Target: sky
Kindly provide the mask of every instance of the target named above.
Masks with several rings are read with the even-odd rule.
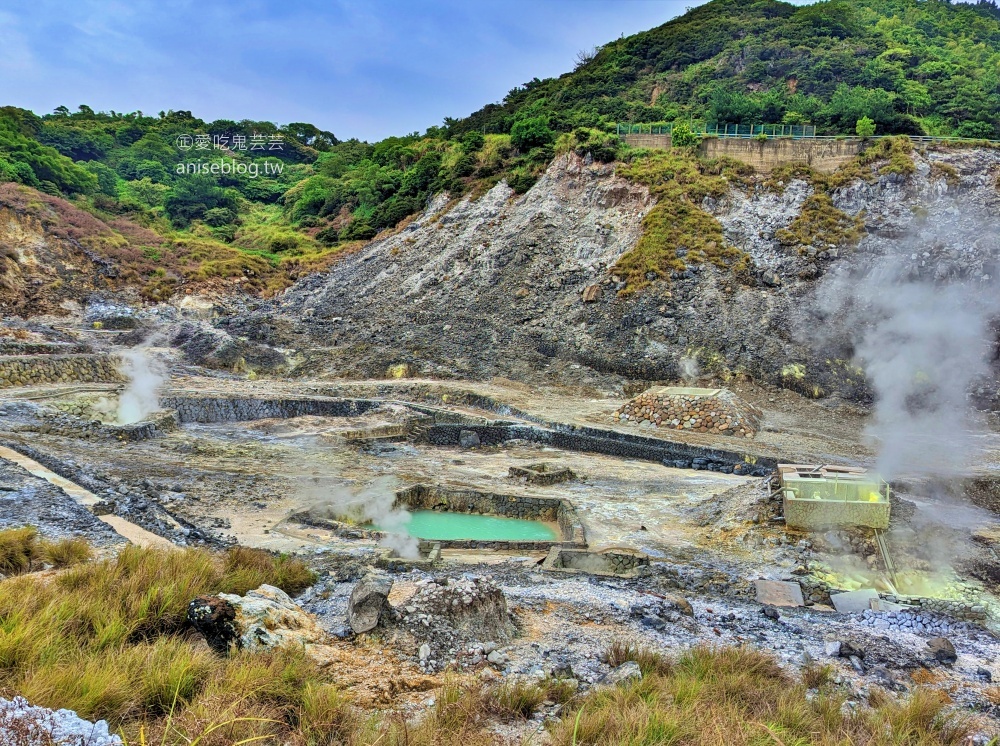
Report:
[[[356,137],[372,141],[440,125],[446,116],[459,118],[504,97],[509,90],[536,77],[556,76],[571,70],[579,51],[662,24],[700,2],[696,0],[349,0],[131,0],[26,0],[0,5],[0,105],[14,105],[44,114],[63,104],[73,110],[82,103],[98,110],[155,114],[162,110],[187,110],[207,121],[222,118],[312,123],[342,139]]]

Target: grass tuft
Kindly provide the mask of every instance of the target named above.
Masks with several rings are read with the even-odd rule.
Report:
[[[37,559],[38,549],[37,540],[38,536],[36,528],[31,527],[21,528],[0,531],[0,573],[7,575],[14,575],[27,572],[31,569],[33,560]]]
[[[552,743],[558,746],[632,746],[636,744],[678,744],[706,746],[763,746],[767,744],[834,746],[859,743],[868,746],[958,746],[972,732],[966,720],[946,714],[947,700],[938,693],[919,688],[901,702],[888,695],[871,697],[871,706],[849,714],[843,708],[843,696],[828,687],[826,667],[807,668],[799,679],[790,675],[767,653],[744,648],[695,648],[684,653],[671,665],[661,665],[658,672],[649,667],[642,680],[623,686],[601,689],[563,713],[562,719],[551,729]],[[605,654],[609,663],[646,657],[637,648],[619,644]]]

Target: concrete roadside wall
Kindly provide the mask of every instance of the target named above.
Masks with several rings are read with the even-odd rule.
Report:
[[[734,138],[707,138],[702,140],[700,147],[701,153],[707,158],[729,157],[751,165],[758,172],[767,173],[779,166],[791,163],[806,163],[814,169],[824,173],[831,173],[854,158],[865,145],[861,139],[806,139],[772,138],[765,140]]]

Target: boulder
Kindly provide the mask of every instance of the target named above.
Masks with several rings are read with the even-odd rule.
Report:
[[[950,665],[956,662],[958,657],[957,652],[952,642],[947,637],[935,637],[926,642],[932,654],[937,661]]]
[[[642,679],[643,675],[637,662],[631,661],[626,661],[614,669],[601,680],[600,684],[606,686],[612,686],[627,685]]]
[[[289,596],[279,589],[265,584],[241,597],[233,594],[220,594],[215,597],[200,597],[191,602],[188,609],[188,621],[203,634],[211,647],[220,652],[226,652],[235,647],[246,650],[256,651],[286,646],[302,646],[325,642],[328,636],[311,615],[302,610]]]
[[[239,633],[235,625],[236,611],[232,604],[220,598],[212,596],[199,596],[190,602],[187,612],[187,620],[197,631],[203,635],[211,648],[219,653],[226,653],[234,643],[238,645]]]
[[[800,584],[795,582],[759,579],[755,581],[756,600],[762,604],[779,607],[796,607],[805,605]]]
[[[459,446],[463,448],[478,448],[481,444],[480,437],[475,431],[467,430],[461,430],[459,434]]]
[[[353,589],[349,601],[347,614],[349,626],[357,634],[368,632],[377,627],[383,616],[389,609],[388,597],[392,587],[392,580],[384,576],[369,574],[360,580]]]

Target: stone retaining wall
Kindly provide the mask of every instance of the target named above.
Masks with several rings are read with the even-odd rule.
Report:
[[[118,383],[125,381],[118,369],[118,360],[112,357],[95,355],[42,355],[38,356],[18,356],[0,357],[0,388],[35,385],[80,382]]]
[[[573,480],[577,477],[574,472],[567,468],[558,468],[546,462],[530,464],[523,467],[513,466],[509,468],[508,478],[519,479],[531,484],[543,486],[548,486],[562,482]]]
[[[553,541],[501,541],[479,540],[451,540],[441,541],[442,546],[455,548],[545,550],[554,546],[575,547],[586,547],[585,530],[572,503],[560,499],[518,495],[510,495],[454,489],[418,484],[396,492],[396,505],[413,510],[441,510],[488,515],[497,515],[525,520],[533,520],[559,524],[561,539]]]
[[[553,429],[522,425],[462,425],[438,424],[428,430],[426,436],[428,442],[440,446],[458,446],[460,430],[470,430],[476,432],[484,446],[494,446],[513,439],[522,439],[561,449],[659,462],[671,467],[700,469],[753,476],[767,476],[778,467],[775,459],[760,457],[755,458],[740,452],[702,447],[589,427],[565,426]]]
[[[77,438],[86,440],[101,439],[113,439],[125,442],[136,442],[158,437],[179,427],[175,412],[169,411],[162,411],[153,414],[146,421],[125,425],[101,422],[63,413],[45,416],[40,424],[14,429],[14,432],[39,432],[43,434]]]
[[[78,344],[62,342],[31,342],[15,340],[0,340],[0,356],[62,355],[89,354],[93,351],[85,344]]]
[[[648,557],[639,553],[609,551],[601,552],[592,552],[553,546],[541,567],[548,570],[576,573],[583,573],[606,576],[633,577],[639,574],[640,568],[649,566],[650,562]]]
[[[277,398],[273,399],[226,397],[169,396],[160,398],[160,408],[175,410],[180,423],[198,422],[205,423],[252,420],[274,418],[287,418],[310,415],[315,416],[343,417],[361,415],[381,405],[380,401],[363,399],[305,398]]]
[[[916,607],[924,611],[936,612],[960,620],[983,624],[989,620],[989,613],[986,606],[973,602],[960,600],[906,596],[882,595],[886,600]]]

